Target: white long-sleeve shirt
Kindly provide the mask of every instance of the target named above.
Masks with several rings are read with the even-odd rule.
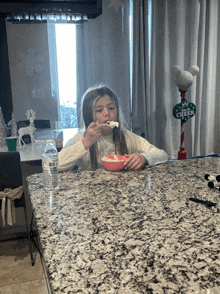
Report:
[[[69,170],[78,165],[79,169],[86,170],[91,170],[90,156],[89,149],[86,150],[81,140],[84,138],[84,131],[79,131],[75,136],[68,141],[60,152],[58,153],[59,157],[59,171]],[[166,162],[168,159],[166,152],[158,148],[151,144],[145,139],[127,130],[123,130],[127,146],[128,155],[134,153],[138,154],[142,154],[147,160],[149,166],[155,165],[161,163]],[[108,136],[102,136],[98,139],[97,144],[97,159],[99,168],[103,168],[101,161],[101,157],[109,155],[115,155],[115,145],[113,141],[113,136],[112,134]]]

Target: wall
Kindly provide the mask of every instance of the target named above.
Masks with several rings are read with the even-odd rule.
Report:
[[[51,122],[59,120],[58,119],[57,99],[52,96],[51,89],[50,68],[48,42],[47,24],[14,24],[8,21],[6,25],[7,29],[7,35],[10,71],[12,95],[13,110],[15,121],[27,119],[26,112],[29,109],[33,109],[35,112],[36,119],[50,119]]]

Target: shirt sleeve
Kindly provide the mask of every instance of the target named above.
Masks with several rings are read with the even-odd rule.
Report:
[[[58,170],[61,171],[69,170],[70,169],[77,165],[79,166],[82,160],[83,155],[84,155],[89,151],[85,149],[85,148],[82,142],[83,136],[83,132],[78,132],[75,136],[68,141],[63,148],[58,154]]]
[[[159,164],[168,161],[168,156],[166,152],[164,150],[160,149],[153,145],[149,143],[146,139],[142,138],[142,137],[130,132],[126,129],[124,132],[126,140],[128,147],[131,146],[131,148],[130,148],[132,153],[137,153],[143,155],[146,159],[148,163],[149,166],[151,166]]]

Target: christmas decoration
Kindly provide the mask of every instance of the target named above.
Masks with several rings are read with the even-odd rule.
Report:
[[[6,137],[6,128],[4,119],[1,107],[0,108],[0,148],[5,148],[7,149]]]
[[[11,136],[13,137],[17,137],[18,135],[17,125],[15,119],[14,120],[14,115],[12,112],[11,127]]]
[[[36,128],[35,127],[34,122],[35,116],[35,112],[31,109],[32,110],[27,110],[26,115],[27,115],[27,119],[31,122],[30,123],[28,127],[22,127],[18,130],[19,138],[19,147],[22,148],[21,143],[22,141],[24,147],[25,145],[25,143],[22,137],[27,134],[30,135],[31,141],[31,143],[34,143],[34,132]]]
[[[192,85],[193,81],[193,76],[197,75],[199,73],[199,69],[198,66],[194,65],[191,66],[188,71],[182,71],[179,65],[174,65],[172,69],[172,70],[176,77],[176,84],[178,87],[181,94],[181,103],[178,104],[174,106],[173,111],[174,118],[181,119],[181,143],[180,150],[178,153],[178,160],[186,159],[186,155],[184,137],[184,124],[187,120],[195,115],[196,111],[196,107],[193,103],[189,103],[185,98],[185,94],[188,88]]]
[[[184,121],[184,123],[190,118],[194,116],[196,112],[196,107],[193,103],[189,103],[184,97],[182,101],[182,102],[176,105],[175,106],[173,110],[173,114],[175,118],[180,119]]]
[[[179,90],[181,90],[185,91],[192,85],[193,81],[193,76],[198,75],[199,71],[199,67],[195,65],[191,66],[188,71],[182,71],[180,66],[178,65],[174,65],[172,69],[173,73],[176,75],[176,85],[178,86]]]

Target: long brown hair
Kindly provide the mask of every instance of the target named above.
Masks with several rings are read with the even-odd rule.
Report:
[[[115,94],[114,94],[112,90],[105,86],[98,86],[90,88],[85,92],[85,93],[82,100],[83,101],[82,112],[84,122],[86,130],[91,122],[93,122],[93,119],[95,111],[95,105],[98,99],[106,95],[108,95],[113,102],[114,102],[117,109],[117,120],[119,123],[119,127],[114,127],[113,130],[113,141],[115,145],[115,152],[117,152],[122,155],[127,154],[127,145],[125,139],[125,137],[121,128],[121,124],[119,116],[119,105],[118,100]],[[94,170],[98,168],[97,155],[97,143],[95,143],[89,148],[91,164],[91,168]]]

